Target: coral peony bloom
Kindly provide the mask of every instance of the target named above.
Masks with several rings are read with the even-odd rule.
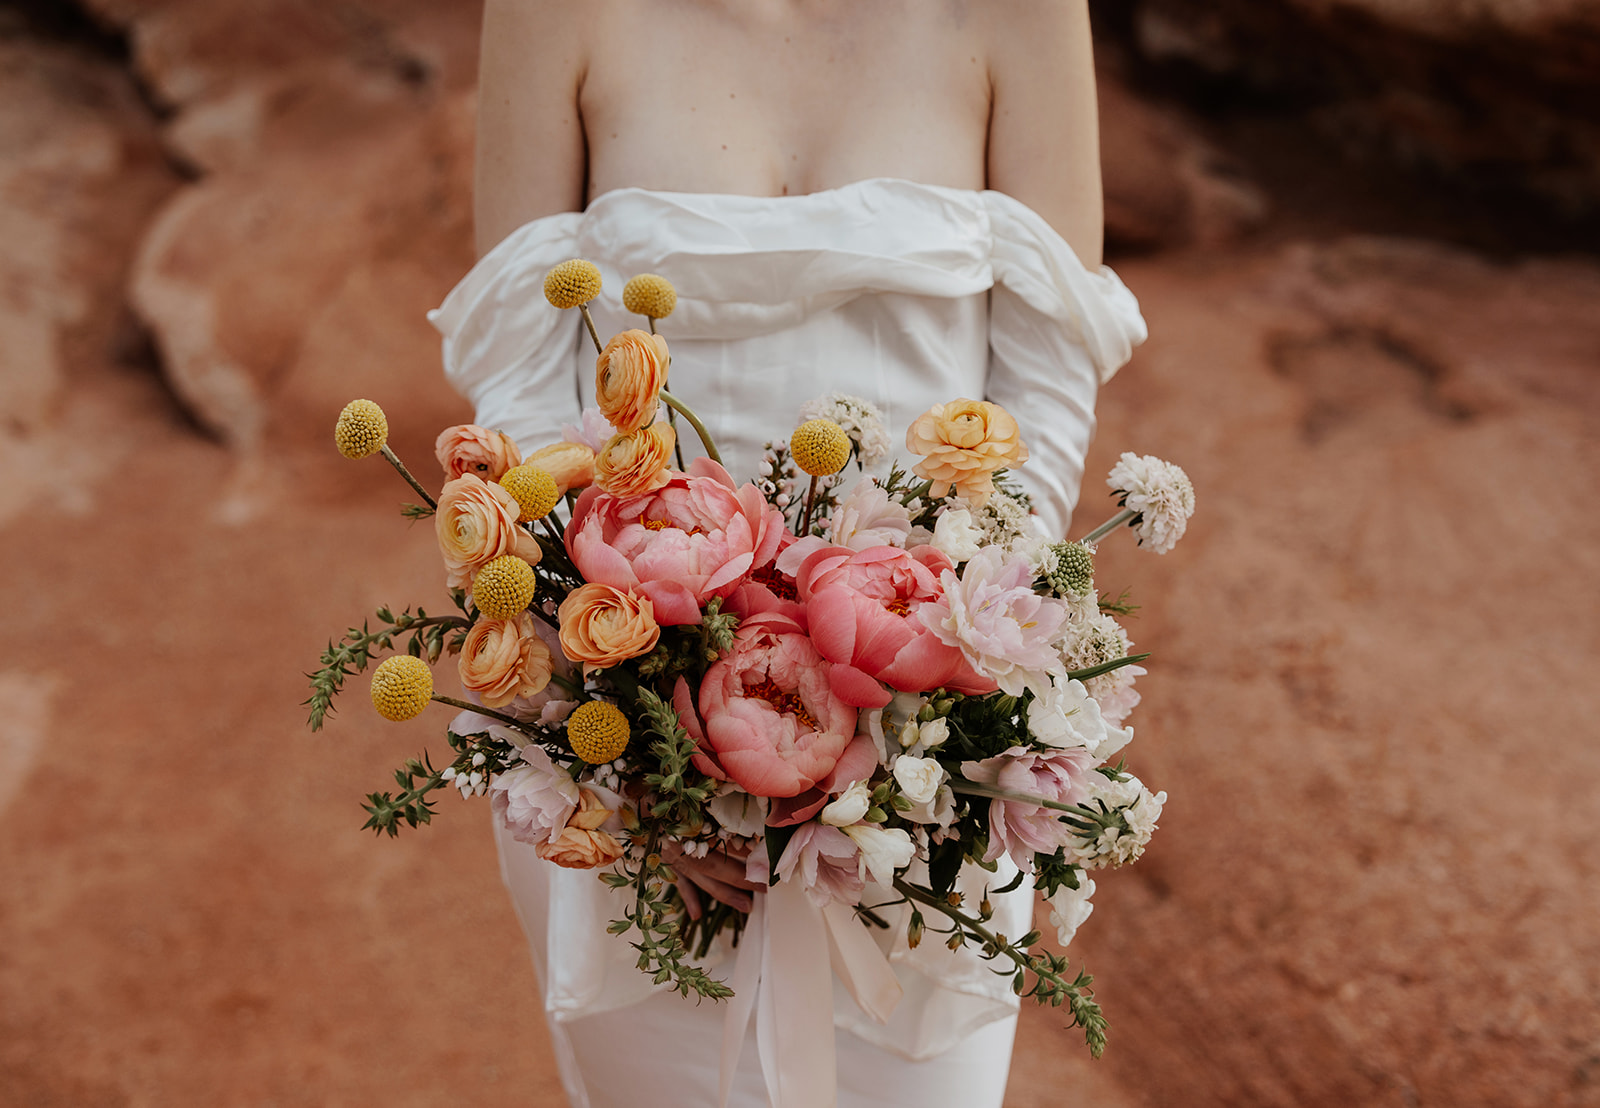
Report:
[[[1083,804],[1089,797],[1087,779],[1094,773],[1095,759],[1087,750],[1080,748],[1039,753],[1018,745],[982,761],[961,763],[962,775],[971,782],[992,785],[1012,792],[1060,803]],[[1031,869],[1033,853],[1051,854],[1074,841],[1072,829],[1061,822],[1062,812],[1020,800],[992,799],[990,805],[990,839],[983,861],[990,862],[1006,852],[1021,869]]]
[[[664,486],[644,496],[618,497],[594,487],[580,496],[566,532],[568,551],[585,580],[633,590],[653,600],[655,617],[661,625],[698,624],[703,605],[713,597],[729,598],[750,576],[771,563],[786,535],[783,517],[752,484],[738,489],[722,466],[701,457],[691,463],[688,474],[673,474]]]
[[[448,482],[441,491],[435,514],[436,535],[447,570],[447,585],[452,588],[467,588],[478,568],[499,556],[513,554],[535,566],[543,554],[535,538],[518,525],[521,509],[513,495],[502,487],[469,473]]]
[[[691,704],[686,683],[681,680],[673,698],[685,726],[701,748],[695,763],[704,771],[733,782],[753,795],[781,798],[795,797],[827,779],[856,734],[857,712],[833,693],[827,676],[831,665],[822,659],[799,624],[783,615],[768,613],[751,617],[739,627],[732,650],[710,666],[701,684],[697,705]]]
[[[623,661],[649,653],[656,646],[660,633],[650,599],[605,584],[591,583],[572,591],[558,609],[559,639],[563,651],[568,658],[584,664],[586,670],[610,668]]]
[[[645,429],[618,434],[607,443],[595,460],[595,483],[603,490],[617,497],[636,497],[661,489],[671,478],[670,462],[675,442],[675,434],[669,423],[659,422]]]
[[[957,645],[944,642],[918,615],[922,607],[941,598],[940,575],[953,569],[947,557],[931,545],[907,551],[885,545],[860,551],[829,545],[807,555],[796,570],[796,585],[818,653],[834,664],[830,676],[835,694],[856,707],[882,708],[892,697],[884,685],[903,691],[921,692],[942,687],[969,693],[992,693],[996,684],[976,671]]]
[[[435,453],[448,481],[472,473],[487,482],[496,482],[510,469],[522,463],[520,452],[514,441],[504,433],[469,424],[446,428],[436,439]]]
[[[526,464],[537,466],[550,474],[562,496],[572,489],[582,489],[593,483],[595,474],[596,451],[581,443],[571,442],[560,442],[542,448],[526,459]]]
[[[615,837],[600,828],[614,815],[591,789],[580,789],[581,799],[578,807],[562,830],[550,840],[536,845],[538,856],[559,866],[576,869],[590,869],[612,864],[622,856],[623,846]]]
[[[511,766],[494,777],[489,784],[491,807],[517,841],[536,845],[550,842],[559,835],[580,803],[580,789],[567,772],[555,764],[543,748],[532,742],[523,745],[520,752],[521,764]],[[493,737],[521,741],[521,737],[496,723],[486,728]]]
[[[852,905],[859,901],[865,886],[858,845],[839,828],[819,823],[807,823],[799,826],[787,844],[777,866],[780,879],[797,881],[813,904],[822,909],[833,901]]]
[[[596,398],[599,409],[621,434],[636,431],[648,426],[657,411],[659,393],[666,381],[670,358],[666,341],[660,336],[636,328],[617,334],[598,356],[596,367]]]
[[[992,476],[997,469],[1018,467],[1028,460],[1028,450],[1022,442],[1016,421],[1002,408],[989,402],[960,399],[933,407],[913,422],[907,433],[907,448],[923,458],[913,466],[915,473],[932,482],[930,495],[937,499],[948,495],[952,488],[976,506],[982,506],[993,491]]]
[[[478,696],[483,705],[493,708],[503,707],[518,697],[532,697],[542,692],[549,683],[553,670],[552,654],[535,629],[533,617],[526,612],[512,619],[480,619],[468,633],[462,645],[459,661],[459,673],[463,687]]]
[[[1050,675],[1064,669],[1054,645],[1070,615],[1064,602],[1034,592],[1035,571],[1022,559],[1009,559],[1001,549],[987,546],[966,564],[959,579],[950,569],[941,574],[942,597],[920,608],[916,616],[945,644],[959,649],[978,672],[994,680],[1003,691],[1016,697],[1029,687],[1042,696],[1049,690]]]

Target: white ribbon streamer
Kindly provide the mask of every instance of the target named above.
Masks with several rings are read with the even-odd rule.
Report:
[[[793,882],[784,882],[755,894],[730,985],[735,990],[724,1023],[719,1105],[726,1108],[750,1018],[755,1013],[758,1055],[772,1108],[834,1108],[837,1102],[833,990],[832,983],[835,972],[861,1010],[879,1023],[887,1022],[903,991],[887,959],[848,906],[835,903],[819,910]]]

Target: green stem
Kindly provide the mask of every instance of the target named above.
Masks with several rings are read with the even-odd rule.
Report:
[[[955,909],[947,901],[908,883],[902,878],[896,878],[892,886],[908,899],[917,901],[939,911],[956,923],[975,934],[1011,959],[1019,968],[1037,973],[1037,968],[1030,959],[1019,953],[1014,945],[984,927],[981,922]],[[1068,983],[1058,977],[1057,981],[1062,987],[1070,989]]]
[[[721,465],[721,457],[709,433],[699,418],[692,410],[663,388],[659,393],[660,399],[671,409],[682,415],[694,427],[709,458]]]
[[[953,777],[948,784],[954,792],[988,798],[1014,801],[1065,812],[1097,824],[1101,822],[1101,815],[1083,807],[1050,800],[1044,798]]]
[[[1140,514],[1132,509],[1124,508],[1115,515],[1094,529],[1078,541],[1085,545],[1091,545],[1108,535],[1118,527],[1128,523]]]
[[[485,716],[496,719],[526,734],[525,724],[516,718],[493,709],[454,698],[436,694],[430,698],[434,701]]]
[[[381,452],[400,475],[426,503],[431,508],[437,509],[437,502],[415,478],[401,461],[389,445],[385,443],[381,448]]]
[[[801,538],[810,534],[810,522],[816,493],[819,481],[818,476],[812,475],[804,504],[800,527],[797,533]]]

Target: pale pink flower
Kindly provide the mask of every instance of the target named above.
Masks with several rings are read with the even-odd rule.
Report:
[[[585,445],[597,455],[616,432],[598,406],[582,409],[579,423],[575,425],[569,424],[563,426],[563,441]]]
[[[565,770],[555,765],[546,751],[536,743],[529,742],[521,748],[521,764],[510,767],[495,776],[489,786],[492,808],[517,841],[536,845],[555,842],[580,804],[580,789]],[[490,727],[491,736],[497,730],[509,733],[505,727]]]
[[[839,828],[815,822],[799,825],[787,844],[777,866],[780,880],[796,880],[813,904],[822,909],[834,900],[848,905],[858,903],[865,885],[857,844]]]
[[[1062,672],[1062,663],[1054,645],[1069,614],[1067,606],[1055,598],[1040,596],[1033,588],[1036,574],[1023,559],[1010,559],[1000,548],[986,547],[968,561],[959,578],[948,569],[941,576],[943,597],[918,609],[918,617],[941,642],[958,649],[978,672],[993,680],[1006,694],[1019,695],[1029,686],[1041,691],[1048,687],[1050,672]]]
[[[1094,773],[1095,758],[1084,748],[1038,752],[1016,745],[987,760],[962,762],[961,769],[966,780],[998,787],[1009,792],[1059,803],[1081,804],[1089,798],[1087,778]],[[991,799],[989,817],[989,844],[983,861],[992,862],[1005,852],[1022,869],[1031,869],[1033,853],[1050,854],[1074,841],[1072,829],[1060,822],[1063,812],[1022,800]]]
[[[664,487],[640,496],[617,498],[593,486],[580,496],[565,535],[570,554],[586,581],[631,590],[652,600],[657,623],[664,626],[700,623],[702,606],[714,596],[727,599],[756,571],[771,564],[787,532],[782,514],[767,504],[754,484],[737,488],[723,467],[704,458],[696,458],[687,474],[674,473]]]
[[[904,547],[911,530],[910,511],[897,501],[890,498],[886,491],[871,479],[863,478],[837,506],[828,522],[829,536],[834,544],[859,551],[878,546]]]
[[[696,704],[691,702],[687,682],[679,678],[673,700],[684,725],[700,747],[695,760],[702,771],[733,782],[755,796],[796,797],[829,778],[856,733],[857,712],[832,692],[828,676],[831,666],[819,655],[799,623],[777,613],[752,616],[741,624],[731,650],[709,668],[701,684]]]

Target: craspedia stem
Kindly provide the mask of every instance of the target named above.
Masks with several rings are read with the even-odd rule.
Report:
[[[663,388],[659,393],[659,397],[669,408],[678,412],[694,427],[709,458],[721,465],[721,457],[707,429],[693,411]]]
[[[802,523],[798,533],[802,538],[810,533],[811,517],[816,493],[820,478],[816,475],[812,475],[810,481],[802,515]]]
[[[381,452],[400,475],[405,480],[430,508],[437,508],[437,501],[413,476],[391,448],[385,443],[381,448]]]
[[[581,314],[598,355],[603,352],[603,347],[593,320],[586,303],[577,305]]]
[[[483,706],[470,703],[456,698],[436,694],[431,697],[432,701],[447,705],[499,720],[504,723],[515,728],[520,732],[524,729],[522,722],[511,716]]]

